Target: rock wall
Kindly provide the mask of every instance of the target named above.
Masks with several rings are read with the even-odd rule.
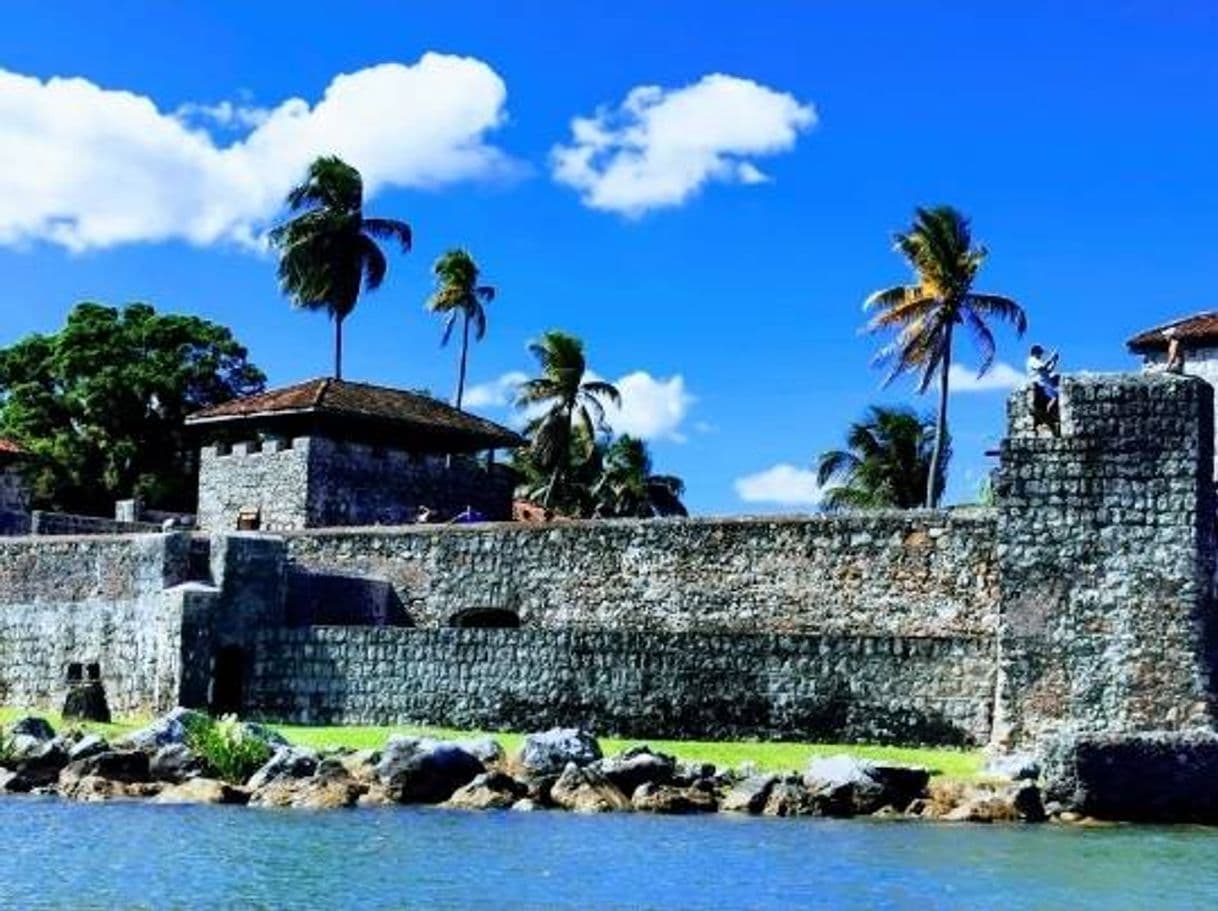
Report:
[[[513,480],[507,470],[455,456],[450,463],[442,456],[420,456],[399,450],[313,437],[208,445],[201,449],[198,516],[199,528],[211,531],[234,530],[241,509],[259,509],[262,530],[274,532],[305,528],[362,525],[397,525],[414,521],[424,505],[446,519],[470,507],[493,520],[510,518]]]
[[[463,527],[324,530],[284,535],[290,557],[303,570],[370,577],[391,583],[411,623],[433,627],[452,625],[464,611],[494,609],[514,612],[525,627],[667,631],[803,632],[901,636],[992,635],[996,626],[998,589],[994,514],[986,510],[894,512],[795,518],[583,522],[551,525],[511,524]]]
[[[0,512],[21,514],[28,510],[29,500],[29,490],[23,473],[19,465],[11,464],[0,464]]]
[[[585,724],[600,733],[644,737],[747,737],[963,744],[984,742],[988,735],[995,663],[992,637],[932,638],[641,633],[584,630],[418,629],[358,627],[311,627],[265,630],[255,639],[248,703],[253,714],[303,723],[422,724],[526,730],[557,724]]]
[[[1187,377],[1122,375],[1067,377],[1062,386],[1062,437],[1032,436],[1026,419],[1027,398],[1019,393],[1010,399],[1012,435],[1004,442],[998,481],[1001,597],[998,740],[1018,746],[1058,736],[1187,729],[1212,725],[1214,712],[1210,682],[1215,614],[1212,594],[1214,567],[1213,390],[1207,383]]]
[[[177,704],[181,646],[180,613],[174,610],[175,596],[165,594],[185,580],[190,540],[184,536],[146,536],[63,538],[0,538],[0,703],[60,709],[71,664],[83,671],[96,664],[114,712],[147,713]]]

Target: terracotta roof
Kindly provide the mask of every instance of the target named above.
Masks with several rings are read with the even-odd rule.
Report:
[[[188,426],[215,425],[257,418],[269,418],[293,415],[318,415],[396,425],[408,430],[438,432],[446,436],[464,438],[481,448],[512,448],[524,445],[525,441],[512,430],[467,412],[460,411],[429,396],[392,388],[328,378],[311,380],[206,408],[187,417]]]
[[[1181,340],[1196,344],[1218,342],[1218,311],[1206,311],[1159,325],[1135,335],[1126,343],[1132,353],[1146,353],[1154,351],[1166,350],[1169,341],[1163,334],[1166,329],[1173,329]]]
[[[0,438],[0,457],[9,456],[22,456],[27,454],[27,451],[21,446],[15,442],[4,438]]]

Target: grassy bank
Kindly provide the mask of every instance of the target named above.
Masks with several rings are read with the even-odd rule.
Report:
[[[811,757],[844,753],[864,758],[922,765],[931,769],[934,774],[956,779],[974,778],[979,774],[982,760],[980,751],[972,750],[880,746],[853,744],[732,741],[696,741],[600,738],[602,748],[607,755],[639,743],[646,743],[654,749],[691,761],[710,762],[721,768],[731,768],[748,761],[765,771],[787,771],[801,769]],[[484,732],[413,726],[354,726],[326,727],[271,725],[291,742],[317,748],[347,747],[354,749],[380,748],[391,734],[415,734],[447,739],[464,739],[486,734],[498,740],[509,753],[518,750],[524,735],[518,733]],[[77,726],[114,738],[139,726],[146,719],[124,719],[108,725],[86,724]],[[0,723],[7,723],[27,713],[43,716],[58,730],[65,726],[60,718],[50,713],[0,707]]]

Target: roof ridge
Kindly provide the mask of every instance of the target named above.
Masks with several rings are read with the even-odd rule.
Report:
[[[324,399],[331,385],[333,378],[327,377],[322,379],[313,400],[313,407],[321,407]]]

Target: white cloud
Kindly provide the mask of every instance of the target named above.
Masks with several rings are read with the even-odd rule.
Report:
[[[617,434],[627,434],[647,440],[665,439],[683,443],[685,439],[681,426],[690,408],[696,400],[686,389],[683,376],[678,374],[666,379],[654,377],[644,371],[634,371],[613,382],[622,396],[621,408],[611,405],[607,409],[607,420]]]
[[[179,106],[173,113],[173,117],[188,126],[192,125],[195,121],[207,121],[221,127],[233,129],[258,127],[266,122],[273,113],[270,109],[225,100],[213,105],[190,102]]]
[[[385,63],[335,77],[315,104],[293,97],[270,109],[188,105],[175,113],[161,111],[150,97],[102,87],[81,78],[38,79],[0,69],[0,246],[44,239],[76,251],[133,242],[181,239],[200,245],[220,241],[255,242],[311,159],[320,154],[338,154],[362,171],[369,195],[384,186],[426,188],[513,171],[512,161],[486,141],[486,134],[505,122],[506,86],[498,74],[478,59],[428,53],[412,64]],[[205,130],[187,125],[191,116],[249,120],[252,130],[224,146]]]
[[[751,159],[792,149],[800,132],[809,129],[817,122],[814,106],[750,80],[723,74],[710,74],[693,84],[669,91],[657,86],[635,86],[617,109],[600,108],[592,117],[576,117],[571,121],[572,142],[554,147],[551,154],[553,179],[579,190],[585,206],[637,217],[650,209],[681,205],[709,181],[757,184],[770,180]]]
[[[736,493],[742,501],[750,503],[767,503],[791,506],[815,506],[821,502],[822,492],[816,480],[815,472],[782,462],[758,473],[738,478],[734,483]]]
[[[1025,382],[1025,375],[1007,363],[1000,362],[993,365],[988,372],[979,378],[974,369],[955,363],[949,368],[949,391],[965,393],[1010,390],[1019,387]]]
[[[517,386],[529,378],[524,372],[511,371],[491,381],[471,386],[465,390],[463,404],[471,408],[502,408],[510,406],[514,400]]]
[[[685,442],[682,425],[696,399],[686,388],[683,376],[679,374],[667,378],[655,377],[642,370],[629,373],[612,382],[619,390],[622,401],[619,407],[606,402],[606,419],[616,434],[628,434],[647,440],[665,439],[676,442]],[[487,408],[506,409],[513,404],[517,385],[528,378],[523,372],[510,371],[495,379],[468,388],[463,402],[471,408]],[[540,409],[514,414],[516,426],[522,426],[528,419],[540,413]],[[604,379],[592,371],[588,371],[587,380]]]

